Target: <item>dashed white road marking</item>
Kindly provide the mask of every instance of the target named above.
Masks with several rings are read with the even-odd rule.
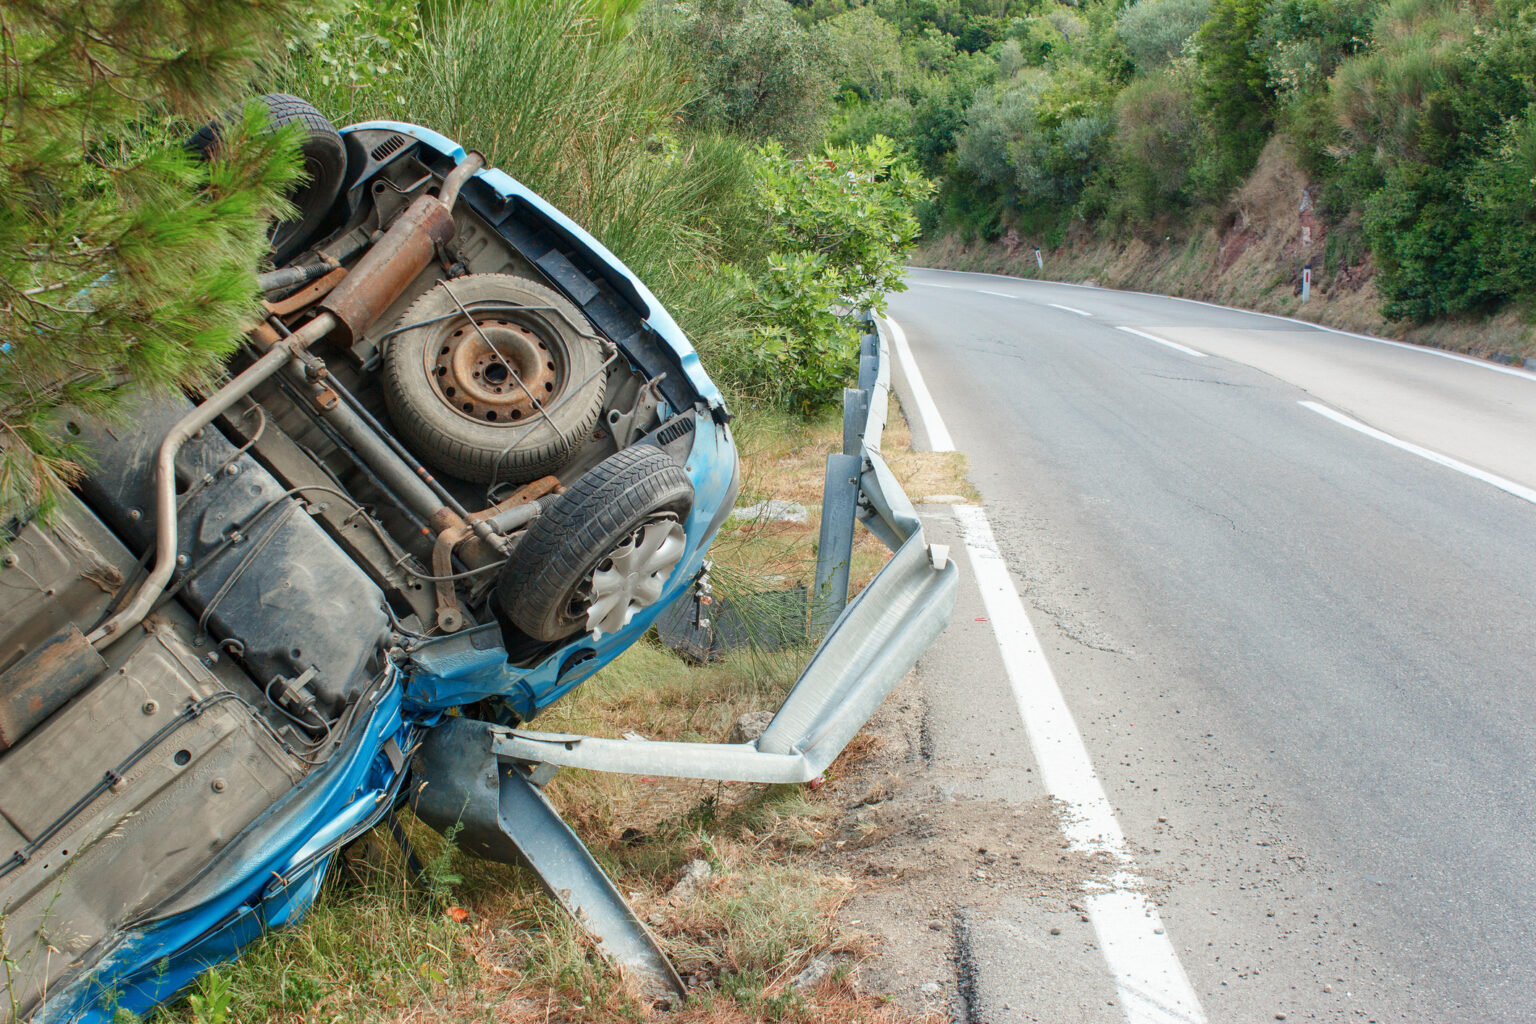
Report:
[[[1093,314],[1089,312],[1073,307],[1056,303],[1046,303],[1051,307],[1085,317],[1091,317]]]
[[[1014,294],[988,290],[984,289],[975,289],[978,293],[1013,299],[1021,297]]]
[[[982,506],[955,505],[975,578],[1047,791],[1067,805],[1066,836],[1074,848],[1090,854],[1108,854],[1120,867],[1108,883],[1090,883],[1085,901],[1101,950],[1115,981],[1128,1024],[1204,1024],[1206,1017],[1162,923],[1156,906],[1144,893],[1125,839],[1072,716],[1019,597]]]
[[[1197,358],[1205,358],[1206,354],[1180,344],[1128,326],[1118,326],[1118,330],[1137,336]]]
[[[1318,331],[1460,362],[1494,372],[1536,382],[1536,371],[1503,365],[1453,352],[1336,328],[1292,317],[1241,309],[1202,300],[1124,289],[972,271],[960,271],[910,265],[909,269],[967,276],[982,276],[1051,287],[1075,288],[1105,293],[1141,296],[1189,303],[1215,309],[1281,321]],[[962,286],[941,285],[933,282],[912,281],[916,285],[964,291]]]
[[[893,349],[900,364],[916,407],[914,411],[929,442],[930,450],[938,452],[956,451],[954,442],[941,417],[912,354],[903,330],[897,322],[887,317],[884,321],[890,330]]]
[[[1536,504],[1536,490],[1462,462],[1451,457],[1401,439],[1360,422],[1338,411],[1316,402],[1303,400],[1297,404],[1333,421],[1367,436],[1493,486],[1523,500]]]

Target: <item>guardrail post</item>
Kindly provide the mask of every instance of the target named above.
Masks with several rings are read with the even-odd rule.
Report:
[[[878,377],[878,355],[872,354],[868,355],[861,355],[859,365],[858,389],[866,391],[873,387]]]
[[[863,459],[860,455],[832,454],[828,456],[821,516],[812,618],[813,634],[823,635],[841,613],[848,600],[852,546]]]
[[[861,456],[863,451],[863,440],[869,412],[871,395],[869,391],[853,389],[844,389],[843,452],[849,455]]]

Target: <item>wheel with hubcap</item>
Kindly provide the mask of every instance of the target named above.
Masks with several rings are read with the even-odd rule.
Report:
[[[621,450],[590,470],[534,521],[503,567],[497,583],[497,599],[503,613],[517,629],[537,640],[554,641],[585,631],[597,638],[618,632],[642,611],[656,604],[687,549],[684,522],[693,503],[693,490],[685,472],[664,451],[644,444]]]

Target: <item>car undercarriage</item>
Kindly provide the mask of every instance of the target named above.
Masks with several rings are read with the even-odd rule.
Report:
[[[666,605],[689,599],[699,620],[710,595],[705,549],[733,507],[739,476],[725,405],[680,329],[621,262],[538,196],[441,135],[413,125],[375,121],[313,138],[320,167],[340,163],[305,223],[274,235],[274,269],[261,276],[267,311],[216,384],[191,394],[144,394],[127,420],[61,419],[89,455],[89,473],[51,515],[11,520],[0,559],[0,923],[8,998],[1,1020],[92,1020],[153,1006],[266,929],[291,922],[311,903],[332,855],[406,800],[435,828],[459,827],[469,851],[529,862],[611,955],[664,995],[681,984],[605,876],[537,790],[558,765],[593,759],[599,768],[777,781],[815,770],[843,746],[947,617],[955,571],[923,548],[914,516],[886,529],[905,556],[902,607],[849,607],[832,657],[819,655],[763,742],[679,751],[632,743],[640,768],[601,753],[612,741],[527,731],[537,714],[641,637]],[[290,97],[268,97],[274,115],[309,120],[311,109]]]

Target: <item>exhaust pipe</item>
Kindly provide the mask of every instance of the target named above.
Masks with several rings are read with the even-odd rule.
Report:
[[[178,542],[175,484],[175,458],[186,441],[291,361],[306,359],[308,347],[323,336],[334,335],[344,346],[352,343],[402,294],[407,286],[431,263],[437,245],[451,240],[455,230],[451,210],[465,181],[484,166],[484,155],[472,150],[444,180],[440,196],[420,195],[329,295],[315,318],[271,346],[261,358],[175,424],[161,443],[156,466],[156,560],[153,570],[126,606],[90,633],[87,639],[100,650],[142,621],[163,592],[174,571]]]
[[[353,344],[431,262],[437,246],[451,240],[456,232],[451,210],[465,181],[484,166],[484,155],[472,150],[444,180],[440,196],[420,195],[395,221],[336,288],[331,291],[319,308],[337,318],[336,338],[344,347]]]
[[[331,330],[336,320],[329,314],[321,314],[286,338],[282,339],[232,381],[176,423],[162,440],[156,466],[156,561],[152,572],[140,587],[129,604],[89,634],[87,638],[97,649],[103,648],[143,620],[160,596],[174,571],[178,544],[175,459],[183,444],[192,436],[281,369],[292,359],[302,358],[308,346]]]

